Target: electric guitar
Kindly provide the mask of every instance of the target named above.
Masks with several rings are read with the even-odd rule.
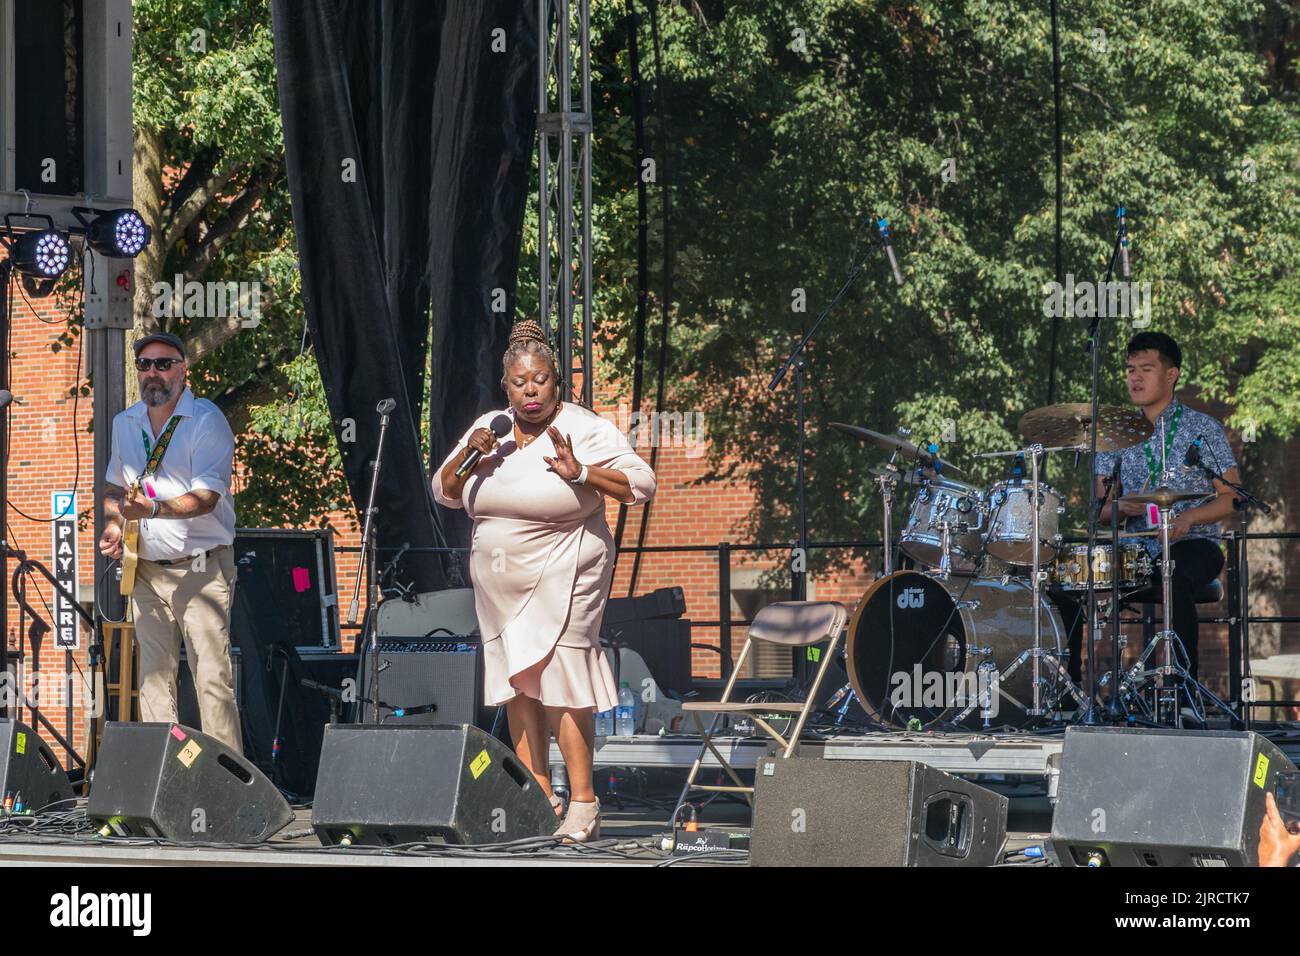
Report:
[[[173,415],[154,445],[150,443],[147,434],[143,436],[148,459],[142,473],[127,490],[124,502],[143,495],[147,498],[143,483],[157,472],[172,436],[181,419],[180,415]],[[140,527],[138,519],[124,521],[122,537],[121,575],[119,581],[119,590],[121,595],[129,597],[134,590],[138,565],[138,551]]]
[[[138,563],[138,554],[140,523],[139,518],[124,522],[122,540],[121,574],[119,584],[119,591],[122,596],[129,597],[134,590]],[[143,494],[142,477],[132,484],[127,491],[124,502]]]

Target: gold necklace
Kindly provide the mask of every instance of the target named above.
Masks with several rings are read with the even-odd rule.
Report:
[[[542,432],[537,435],[525,435],[521,428],[518,433],[525,436],[523,440],[517,440],[519,449],[526,447],[544,432],[549,425],[554,421],[558,414],[561,403],[557,402],[556,406],[551,415],[543,426]],[[515,427],[518,428],[518,422],[516,419]]]

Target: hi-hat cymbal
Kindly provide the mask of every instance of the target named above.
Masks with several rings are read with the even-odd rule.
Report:
[[[1091,419],[1091,407],[1089,403],[1064,403],[1037,408],[1025,414],[1019,421],[1018,430],[1023,437],[1034,443],[1051,446],[1082,446],[1090,443],[1089,426]],[[1098,409],[1097,428],[1097,451],[1116,451],[1140,443],[1152,434],[1154,428],[1139,409],[1113,405],[1100,405]]]
[[[941,470],[957,477],[962,476],[963,472],[951,463],[932,454],[913,443],[897,435],[892,436],[883,434],[858,426],[837,422],[829,422],[830,426],[847,434],[872,444],[885,451],[899,454],[906,458],[916,458],[924,465],[933,467],[937,464]]]
[[[1202,499],[1210,496],[1214,492],[1193,492],[1179,491],[1163,486],[1144,492],[1127,494],[1118,499],[1122,502],[1141,504],[1153,504],[1162,509],[1170,508],[1176,502]]]

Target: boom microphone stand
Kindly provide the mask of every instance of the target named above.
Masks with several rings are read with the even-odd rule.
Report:
[[[878,236],[869,241],[864,251],[854,256],[851,262],[848,275],[840,288],[774,375],[768,386],[768,391],[775,391],[791,367],[795,367],[798,443],[798,453],[796,465],[796,481],[798,501],[798,537],[797,546],[806,566],[807,556],[807,526],[804,465],[806,433],[806,420],[803,397],[803,368],[802,353],[829,314],[857,279],[872,249],[879,248],[886,254],[897,284],[902,285],[902,276],[898,270],[891,243],[888,221],[882,218],[876,218]],[[805,600],[807,591],[807,570],[794,574],[794,600]]]
[[[1097,709],[1098,679],[1095,662],[1097,620],[1096,615],[1095,581],[1092,554],[1096,544],[1099,509],[1089,507],[1087,546],[1087,612],[1088,656],[1085,680],[1088,692],[1086,710],[1078,717],[1083,725],[1095,725],[1101,722]],[[1090,500],[1095,479],[1097,448],[1097,423],[1100,401],[1101,309],[1095,309],[1087,334],[1087,349],[1091,353],[1089,450],[1087,484]],[[1129,272],[1125,207],[1121,205],[1117,209],[1118,224],[1116,238],[1109,261],[1103,288],[1108,288],[1113,276],[1116,259],[1123,253],[1123,277],[1127,279]],[[1117,656],[1112,662],[1112,699],[1106,708],[1105,719],[1118,723],[1123,719],[1118,700],[1120,662]],[[1119,628],[1118,576],[1113,571],[1112,612],[1113,641],[1118,650]],[[1112,507],[1113,542],[1117,540],[1118,507]],[[1120,555],[1112,553],[1112,565]]]
[[[359,597],[362,579],[367,567],[374,569],[376,561],[373,520],[376,510],[375,502],[382,461],[382,455],[391,413],[397,404],[393,398],[386,398],[377,404],[376,411],[380,416],[380,430],[372,472],[364,523],[361,555],[349,610],[348,624],[355,624],[359,609]],[[367,612],[361,645],[371,654],[371,697],[379,699],[379,660],[377,627],[375,622],[373,585],[367,582]]]

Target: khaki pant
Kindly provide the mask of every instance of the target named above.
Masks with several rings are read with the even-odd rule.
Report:
[[[132,596],[136,637],[140,658],[140,706],[143,722],[178,722],[177,691],[180,645],[179,637],[183,638],[200,711],[201,730],[242,755],[242,735],[234,690],[230,649],[229,626],[236,576],[233,548],[225,547],[208,556],[202,570],[194,570],[194,561],[165,566],[146,560],[139,561],[135,589]]]

